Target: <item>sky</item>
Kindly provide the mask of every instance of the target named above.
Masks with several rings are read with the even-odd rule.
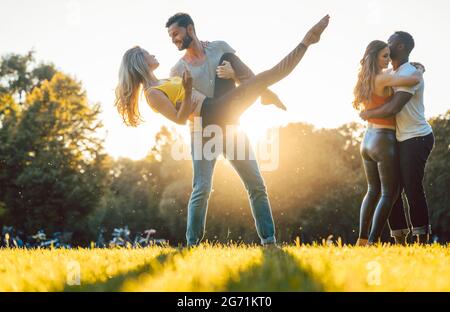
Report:
[[[59,69],[81,81],[91,103],[100,103],[102,107],[102,119],[105,127],[100,136],[105,138],[105,150],[114,157],[144,158],[152,145],[155,135],[162,125],[175,128],[186,139],[189,135],[188,126],[177,126],[151,111],[145,101],[139,104],[145,122],[137,128],[126,127],[114,107],[114,90],[118,80],[118,71],[123,52],[137,44],[156,55],[161,65],[155,72],[158,78],[168,77],[170,69],[183,54],[171,42],[164,25],[169,17],[178,12],[188,12],[194,20],[198,37],[202,40],[225,40],[237,51],[237,55],[256,72],[270,68],[299,43],[308,29],[326,14],[330,14],[331,21],[320,42],[308,50],[300,65],[288,77],[271,87],[279,96],[288,108],[287,112],[255,103],[241,118],[241,124],[253,141],[261,136],[267,128],[294,122],[307,122],[319,127],[333,128],[352,121],[360,121],[351,104],[359,62],[368,43],[376,39],[387,41],[388,37],[397,30],[409,31],[417,44],[411,55],[410,61],[419,61],[425,65],[425,96],[426,116],[431,117],[446,112],[450,107],[449,97],[447,93],[449,64],[446,60],[450,49],[450,0],[409,1],[399,0],[277,0],[239,1],[189,0],[158,1],[130,0],[126,1],[82,0],[0,0],[0,55],[11,53],[25,53],[33,48],[37,61],[53,62]]]

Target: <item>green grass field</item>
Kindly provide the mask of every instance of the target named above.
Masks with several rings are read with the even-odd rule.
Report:
[[[265,249],[257,246],[241,245],[210,245],[206,244],[196,248],[181,250],[169,247],[153,247],[137,249],[104,249],[40,250],[0,249],[0,291],[450,291],[450,245],[412,246],[407,247],[385,246],[367,247],[304,245],[285,245],[281,250]]]

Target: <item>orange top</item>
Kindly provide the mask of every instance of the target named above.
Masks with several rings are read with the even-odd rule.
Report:
[[[366,109],[372,109],[377,108],[383,105],[389,101],[391,99],[392,99],[393,95],[387,96],[379,96],[375,94],[372,93],[372,101],[367,105]],[[381,125],[385,125],[394,126],[396,125],[395,121],[395,117],[390,117],[386,118],[372,118],[368,119],[368,122]]]

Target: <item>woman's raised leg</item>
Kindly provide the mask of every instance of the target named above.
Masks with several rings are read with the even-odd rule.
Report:
[[[240,116],[255,100],[255,96],[259,96],[267,87],[279,81],[291,73],[298,64],[304,55],[309,45],[320,41],[320,36],[327,26],[329,21],[329,16],[327,15],[311,28],[305,36],[301,43],[276,65],[270,69],[259,74],[247,80],[238,87],[215,99],[211,99],[205,103],[202,108],[202,116],[205,120],[204,125],[215,123],[222,123],[227,121],[236,119],[236,116]]]

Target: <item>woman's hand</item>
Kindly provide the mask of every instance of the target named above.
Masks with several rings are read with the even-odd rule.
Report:
[[[216,72],[218,77],[224,79],[231,79],[236,80],[235,72],[230,62],[226,61],[223,61],[223,63],[217,67]]]
[[[364,111],[361,111],[359,115],[361,119],[365,120],[365,122],[368,118],[368,114],[367,111],[363,110]]]
[[[411,62],[411,66],[412,64],[419,72],[423,74],[426,70],[425,71],[425,66],[422,64],[418,62]]]
[[[186,67],[185,66],[185,70],[183,73],[182,80],[182,84],[185,91],[185,92],[190,93],[191,93],[192,89],[192,77],[190,72],[188,68]]]
[[[209,47],[208,46],[210,42],[208,41],[200,41],[201,44],[203,48]]]

